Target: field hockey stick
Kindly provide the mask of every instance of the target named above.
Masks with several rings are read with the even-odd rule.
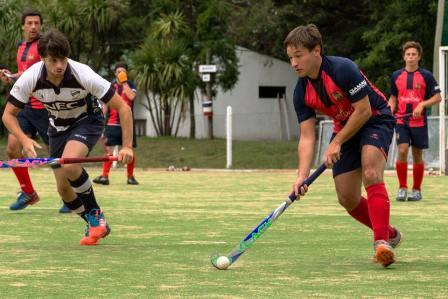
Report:
[[[297,198],[295,192],[292,192],[285,201],[281,204],[274,210],[264,219],[243,239],[234,248],[230,253],[226,256],[228,260],[228,264],[223,268],[218,266],[217,262],[220,257],[217,253],[211,256],[211,261],[212,265],[219,269],[224,269],[232,264],[246,251],[251,247],[254,243],[274,222]],[[322,164],[315,172],[306,179],[300,187],[306,185],[310,185],[324,172],[326,168],[325,164]]]
[[[412,117],[413,113],[408,113],[403,115],[397,116],[395,116],[395,120],[405,119],[411,117]]]
[[[74,158],[24,158],[8,160],[0,160],[0,168],[19,168],[17,167],[23,168],[36,167],[47,166],[68,164],[83,163],[99,162],[116,161],[119,159],[113,156],[102,156],[100,157],[96,157]]]
[[[9,73],[2,70],[3,71],[0,71],[2,74],[14,82],[18,79],[13,75]]]

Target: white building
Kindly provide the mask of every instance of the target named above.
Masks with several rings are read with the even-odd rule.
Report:
[[[239,59],[240,71],[239,80],[233,89],[227,92],[219,92],[213,103],[213,132],[215,138],[225,138],[225,123],[227,106],[231,105],[233,112],[233,136],[235,140],[291,140],[298,137],[298,126],[292,100],[293,93],[297,80],[297,76],[287,62],[251,51],[238,46],[237,53]],[[202,102],[206,100],[203,95],[196,102],[195,108],[196,128],[196,138],[208,138],[208,121],[202,111]],[[144,131],[147,136],[156,136],[149,114],[146,108],[137,102],[134,109],[135,119],[140,120],[140,125],[146,125],[145,131],[140,128],[140,132]],[[178,137],[188,137],[190,128],[189,113],[185,118],[180,127]]]

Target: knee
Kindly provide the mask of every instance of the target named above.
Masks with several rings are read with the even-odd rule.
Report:
[[[367,169],[363,169],[363,175],[365,183],[366,183],[369,185],[381,182],[382,180],[382,176],[376,169],[372,168],[365,168]]]
[[[61,165],[61,169],[65,176],[66,177],[71,180],[73,180],[77,178],[81,172],[80,167],[79,165],[73,164],[68,164],[64,165]]]
[[[360,196],[356,197],[352,196],[345,196],[341,195],[343,196],[338,196],[338,200],[340,205],[346,209],[348,211],[355,209],[359,200]]]
[[[407,161],[408,152],[406,151],[398,151],[398,160],[402,161],[404,161],[402,162]]]
[[[72,195],[73,191],[70,185],[58,185],[57,188],[59,194],[63,199],[68,198]]]

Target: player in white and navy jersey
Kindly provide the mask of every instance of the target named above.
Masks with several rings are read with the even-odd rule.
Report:
[[[0,80],[5,84],[11,84],[20,77],[23,72],[34,64],[40,62],[40,57],[38,53],[37,46],[43,20],[41,13],[33,9],[25,9],[22,14],[21,21],[23,33],[23,40],[18,45],[16,60],[17,62],[17,73],[12,74],[10,70],[0,67]],[[30,101],[18,115],[18,121],[21,128],[28,136],[34,138],[38,135],[45,144],[48,145],[48,134],[47,134],[49,123],[48,118],[48,114],[41,102],[31,97]],[[21,190],[18,194],[16,201],[10,205],[10,210],[20,210],[37,203],[40,199],[33,185],[27,168],[12,168],[13,171],[19,183]],[[8,134],[8,142],[6,152],[9,159],[23,158],[21,144],[12,134]],[[72,211],[64,204],[59,211],[61,213],[69,213]]]
[[[40,146],[22,131],[17,121],[17,114],[28,102],[31,96],[42,102],[49,114],[49,149],[51,157],[66,157],[81,158],[87,156],[100,137],[104,126],[104,122],[98,102],[93,97],[97,98],[119,112],[123,137],[123,145],[118,155],[119,162],[128,163],[133,160],[132,140],[132,113],[129,106],[125,104],[117,94],[109,82],[98,75],[86,65],[69,59],[70,47],[68,40],[62,33],[56,30],[50,30],[39,39],[38,50],[43,61],[35,64],[22,74],[13,87],[10,93],[3,117],[3,121],[8,130],[21,142],[26,157],[36,157],[35,147]],[[87,221],[86,235],[80,241],[80,245],[96,245],[99,239],[108,235],[110,231],[103,214],[96,200],[88,174],[80,164],[70,164],[54,169],[59,193],[69,207]]]

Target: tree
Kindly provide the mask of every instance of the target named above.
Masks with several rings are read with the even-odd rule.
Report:
[[[196,75],[190,67],[187,44],[188,29],[183,16],[180,12],[175,12],[168,15],[163,15],[152,24],[151,29],[142,46],[137,50],[131,54],[132,68],[132,72],[135,76],[137,83],[147,99],[145,106],[150,113],[151,120],[157,135],[162,136],[177,135],[179,127],[187,105],[186,100],[191,89],[193,89],[192,78]]]
[[[382,90],[389,91],[390,85],[390,77],[393,71],[403,66],[402,53],[401,47],[406,41],[411,40],[419,41],[422,45],[424,50],[421,65],[431,70],[433,53],[437,7],[437,1],[433,0],[387,1],[383,0],[381,1],[372,1],[370,5],[371,15],[369,25],[365,30],[362,39],[367,47],[362,56],[358,61],[361,67],[365,69],[370,79]]]
[[[149,88],[154,96],[147,94],[148,102],[146,106],[155,117],[151,117],[154,126],[160,127],[157,123],[157,113],[153,110],[156,106],[154,102],[160,102],[161,86],[164,86],[164,82],[156,82],[163,77],[155,78],[151,73],[163,68],[165,53],[177,43],[182,50],[177,52],[179,56],[176,61],[182,61],[188,71],[184,71],[185,77],[182,89],[184,97],[179,107],[190,108],[190,137],[195,138],[195,122],[194,115],[195,93],[197,89],[205,91],[205,84],[199,79],[198,66],[205,63],[206,52],[211,51],[212,62],[219,65],[220,72],[214,79],[214,96],[218,92],[218,88],[225,90],[232,88],[238,79],[238,61],[235,50],[235,43],[227,34],[227,25],[228,13],[227,6],[216,0],[190,1],[185,2],[171,1],[153,1],[153,10],[161,15],[157,20],[164,19],[166,21],[155,21],[149,32],[143,46],[131,56],[139,82],[143,84],[141,88]],[[166,33],[169,27],[166,17],[177,15],[181,20],[182,26],[171,23],[173,29],[178,28],[183,30],[172,31],[174,38],[161,34],[156,38],[157,32]],[[160,30],[163,22],[166,30]],[[163,135],[163,130],[157,133]],[[149,106],[150,98],[152,105]],[[162,56],[156,59],[157,55]]]
[[[82,1],[81,0],[71,1],[54,0],[52,1],[41,1],[37,6],[44,14],[47,23],[46,27],[54,27],[58,29],[66,35],[70,41],[72,50],[71,57],[75,59],[90,65],[94,69],[107,74],[111,64],[118,60],[126,50],[120,47],[110,47],[114,42],[123,38],[124,34],[121,30],[120,22],[127,17],[129,10],[129,1],[94,0]]]

